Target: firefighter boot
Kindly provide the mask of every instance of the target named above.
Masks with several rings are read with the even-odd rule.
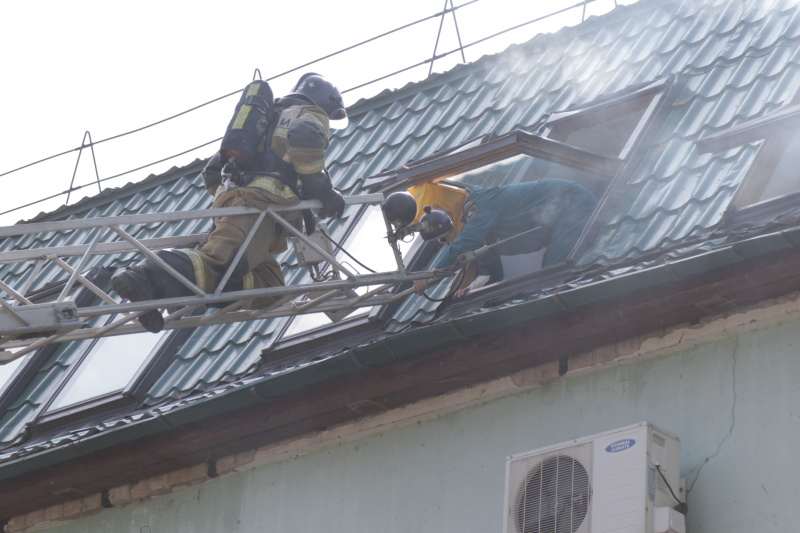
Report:
[[[128,268],[124,270],[119,270],[112,276],[111,283],[116,292],[122,297],[134,302],[157,299],[151,278],[142,271],[146,268],[140,265]],[[164,326],[164,319],[159,309],[155,309],[146,312],[138,317],[140,324],[149,331],[155,333],[160,332]]]

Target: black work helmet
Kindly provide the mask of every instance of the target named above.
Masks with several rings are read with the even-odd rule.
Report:
[[[396,192],[389,195],[381,207],[387,221],[397,228],[402,228],[411,224],[416,216],[417,210],[417,205],[413,196],[407,192]]]
[[[325,79],[322,75],[313,72],[305,74],[300,78],[291,93],[305,96],[315,105],[323,109],[331,120],[342,120],[348,118],[340,91],[330,82]]]
[[[444,211],[431,209],[428,204],[422,208],[425,213],[420,219],[419,225],[421,226],[419,232],[421,237],[426,241],[435,239],[443,242],[450,235],[454,228],[452,221],[448,215]]]

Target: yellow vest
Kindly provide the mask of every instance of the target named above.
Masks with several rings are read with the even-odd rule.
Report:
[[[463,207],[469,193],[466,189],[441,183],[427,182],[407,189],[409,193],[415,198],[418,208],[414,223],[418,222],[422,215],[424,206],[429,205],[433,209],[441,210],[448,214],[454,224],[454,230],[446,241],[451,242],[463,228],[464,224],[462,220]]]

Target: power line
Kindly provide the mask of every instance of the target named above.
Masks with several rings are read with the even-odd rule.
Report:
[[[58,153],[0,174],[1,177],[50,160],[59,157],[93,146],[142,131],[184,115],[221,100],[241,93],[241,88],[237,90],[150,124],[116,135]],[[364,45],[384,37],[440,16],[479,1],[480,0],[471,0],[464,4],[435,14],[394,29],[356,44],[347,47],[268,78],[267,81],[271,81],[309,66]]]
[[[579,7],[585,8],[587,4],[598,0],[580,0],[578,3],[498,32],[465,45],[461,44],[461,38],[459,33],[459,47],[455,49],[436,55],[435,50],[433,57],[342,91],[346,93],[360,89],[427,64],[432,67],[435,61],[459,52],[465,60],[463,53],[464,49],[480,44],[512,31]],[[93,142],[83,143],[78,147],[49,156],[2,173],[2,177],[69,154],[142,131],[164,123],[240,93],[241,89],[234,91],[165,118],[138,128]],[[372,42],[424,22],[441,17],[443,22],[446,15],[452,13],[454,18],[456,10],[478,2],[480,0],[471,0],[454,7],[451,0],[449,9],[446,2],[442,11],[383,33],[267,78],[267,81],[271,81]],[[129,174],[181,156],[222,140],[218,138],[190,149],[118,174],[97,180],[93,183],[70,188],[64,191],[0,213],[3,215],[35,205],[81,189]]]
[[[174,155],[115,175],[100,179],[94,182],[72,187],[64,191],[55,194],[9,210],[0,213],[0,216],[41,203],[78,190],[88,187],[138,171],[186,154],[215,143],[220,142],[223,138],[218,138]]]
[[[191,108],[184,111],[139,128],[94,142],[83,144],[80,146],[33,162],[0,174],[0,177],[22,170],[43,162],[93,146],[139,132],[163,123],[189,113],[216,102],[234,95],[241,93],[241,89],[227,94]],[[183,154],[177,154],[172,157],[176,157]]]

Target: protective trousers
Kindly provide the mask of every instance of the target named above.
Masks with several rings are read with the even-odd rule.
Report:
[[[183,249],[159,251],[155,254],[207,293],[214,292],[257,219],[257,214],[214,217],[215,227],[205,244],[194,250]],[[287,250],[286,231],[268,215],[263,219],[226,285],[225,291],[281,286],[285,284],[283,274],[274,255]],[[213,204],[214,208],[243,206],[265,210],[272,204],[290,205],[298,203],[299,199],[289,187],[279,180],[270,176],[256,177],[248,186],[225,190],[221,186],[217,191]],[[146,260],[139,266],[152,282],[156,298],[167,298],[192,295],[192,291],[152,261]],[[296,227],[301,228],[302,218],[300,212],[291,211],[282,213],[283,218]],[[247,308],[256,308],[271,304],[273,297],[255,299],[247,304]]]

